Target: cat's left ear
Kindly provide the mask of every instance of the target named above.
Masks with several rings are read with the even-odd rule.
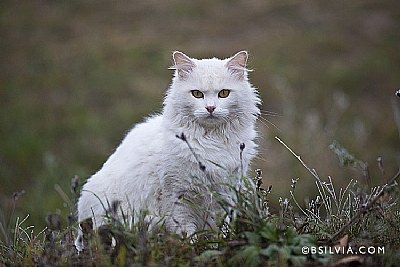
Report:
[[[173,54],[174,65],[169,69],[175,69],[177,72],[180,79],[185,80],[195,66],[195,63],[187,56],[183,53],[178,51],[174,51]]]
[[[246,77],[248,69],[245,67],[247,66],[248,52],[246,51],[241,51],[237,53],[232,57],[230,58],[226,64],[227,67],[230,72],[234,75],[241,80],[242,80]]]

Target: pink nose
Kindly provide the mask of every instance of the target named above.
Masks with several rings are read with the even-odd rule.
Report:
[[[210,114],[217,108],[214,106],[207,106],[205,107]]]

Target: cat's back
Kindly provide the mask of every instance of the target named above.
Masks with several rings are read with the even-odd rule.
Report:
[[[137,124],[131,129],[115,152],[107,161],[102,168],[116,169],[114,170],[117,171],[133,167],[137,168],[144,164],[153,164],[160,152],[163,140],[162,137],[162,116],[158,115],[149,118],[144,122]]]
[[[130,161],[129,159],[135,158],[135,160],[140,160],[136,163],[139,163],[145,160],[152,160],[148,158],[144,160],[144,158],[153,156],[153,154],[159,152],[162,142],[162,124],[163,118],[160,114],[146,119],[144,122],[136,124],[128,133],[125,138],[117,149],[113,156],[110,157],[109,161],[115,164],[119,163],[121,159],[115,159],[114,155],[118,156],[119,154],[123,154],[126,159],[132,163],[137,161]]]
[[[163,144],[162,123],[163,117],[159,115],[148,118],[145,122],[137,124],[131,129],[115,152],[113,153],[98,172],[88,179],[87,183],[83,186],[82,195],[78,204],[80,208],[79,216],[81,220],[91,216],[91,210],[94,209],[99,213],[103,213],[98,197],[103,201],[106,199],[111,202],[116,200],[123,201],[129,198],[129,202],[139,209],[151,209],[155,207],[144,207],[149,205],[148,198],[155,194],[159,186],[159,158]]]

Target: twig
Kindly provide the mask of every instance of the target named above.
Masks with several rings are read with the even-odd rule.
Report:
[[[328,212],[328,210],[329,210],[331,214],[331,209],[329,204],[326,199],[326,195],[322,187],[323,185],[323,183],[319,177],[315,169],[311,169],[301,158],[299,155],[298,155],[287,145],[278,137],[276,135],[275,139],[279,141],[282,145],[294,155],[299,161],[317,181],[316,183],[318,191],[322,198],[322,200]],[[321,190],[320,188],[321,185]]]
[[[242,143],[240,145],[240,160],[241,174],[241,178],[245,177],[244,176],[243,160],[243,150],[245,149],[245,145],[246,144]]]
[[[292,149],[283,142],[280,138],[276,136],[275,139],[279,141],[282,145],[292,153],[300,162],[312,175],[318,182],[322,183],[321,179],[320,179],[315,170],[316,169],[311,169],[301,158],[300,156],[295,153]]]
[[[184,133],[181,133],[179,136],[177,133],[176,138],[177,138],[183,141],[187,144],[188,147],[195,159],[198,163],[200,169],[204,172],[206,168],[206,166],[201,162],[188,141]]]
[[[331,243],[331,242],[339,237],[347,228],[358,220],[360,216],[366,213],[375,203],[383,194],[387,187],[394,183],[396,180],[400,175],[400,169],[399,169],[395,176],[390,180],[387,184],[383,185],[379,192],[367,203],[367,205],[361,207],[357,213],[344,225],[334,234],[328,239],[327,243]]]
[[[388,178],[387,178],[383,163],[383,161],[382,157],[378,157],[377,159],[378,167],[384,180],[387,182],[388,182]]]

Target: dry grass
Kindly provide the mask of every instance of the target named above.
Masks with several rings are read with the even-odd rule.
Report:
[[[293,179],[289,188],[290,198],[279,198],[280,209],[276,213],[270,210],[269,204],[272,187],[264,188],[261,170],[257,170],[254,178],[240,177],[240,186],[225,184],[233,194],[229,200],[205,184],[196,184],[196,194],[212,194],[222,211],[216,218],[218,230],[201,230],[191,236],[182,237],[167,232],[162,224],[155,230],[150,230],[150,223],[145,219],[146,213],[142,211],[132,224],[113,218],[119,203],[111,203],[112,209],[105,214],[110,224],[100,227],[97,231],[93,231],[90,221],[82,222],[85,248],[79,255],[75,249],[74,242],[77,227],[75,206],[79,195],[79,180],[76,176],[72,181],[70,194],[65,193],[61,188],[57,189],[69,207],[70,212],[66,227],[60,214],[49,214],[46,219],[47,227],[39,232],[32,226],[28,226],[28,216],[21,220],[13,215],[15,204],[22,193],[15,193],[9,218],[2,211],[0,221],[1,237],[0,241],[1,263],[7,266],[27,265],[32,266],[83,266],[87,265],[116,266],[235,266],[239,265],[252,266],[345,266],[350,263],[371,266],[381,265],[390,266],[398,260],[397,252],[400,248],[398,194],[399,190],[397,180],[400,176],[400,171],[385,184],[371,189],[352,181],[346,187],[339,190],[333,183],[330,177],[328,182],[320,178],[316,170],[311,168],[289,147],[281,139],[277,138],[314,178],[318,194],[305,208],[301,207],[294,193],[300,179]],[[356,255],[343,253],[304,253],[304,248],[315,248],[319,246],[342,251],[355,251],[363,246],[384,248],[385,254],[377,254]],[[350,166],[361,163],[338,144],[334,144],[341,162]],[[200,213],[209,212],[201,207],[191,206],[198,208]],[[194,205],[181,199],[182,205]],[[177,137],[186,142],[184,135]],[[199,168],[204,169],[204,165],[199,162]],[[381,161],[382,173],[386,172]]]

